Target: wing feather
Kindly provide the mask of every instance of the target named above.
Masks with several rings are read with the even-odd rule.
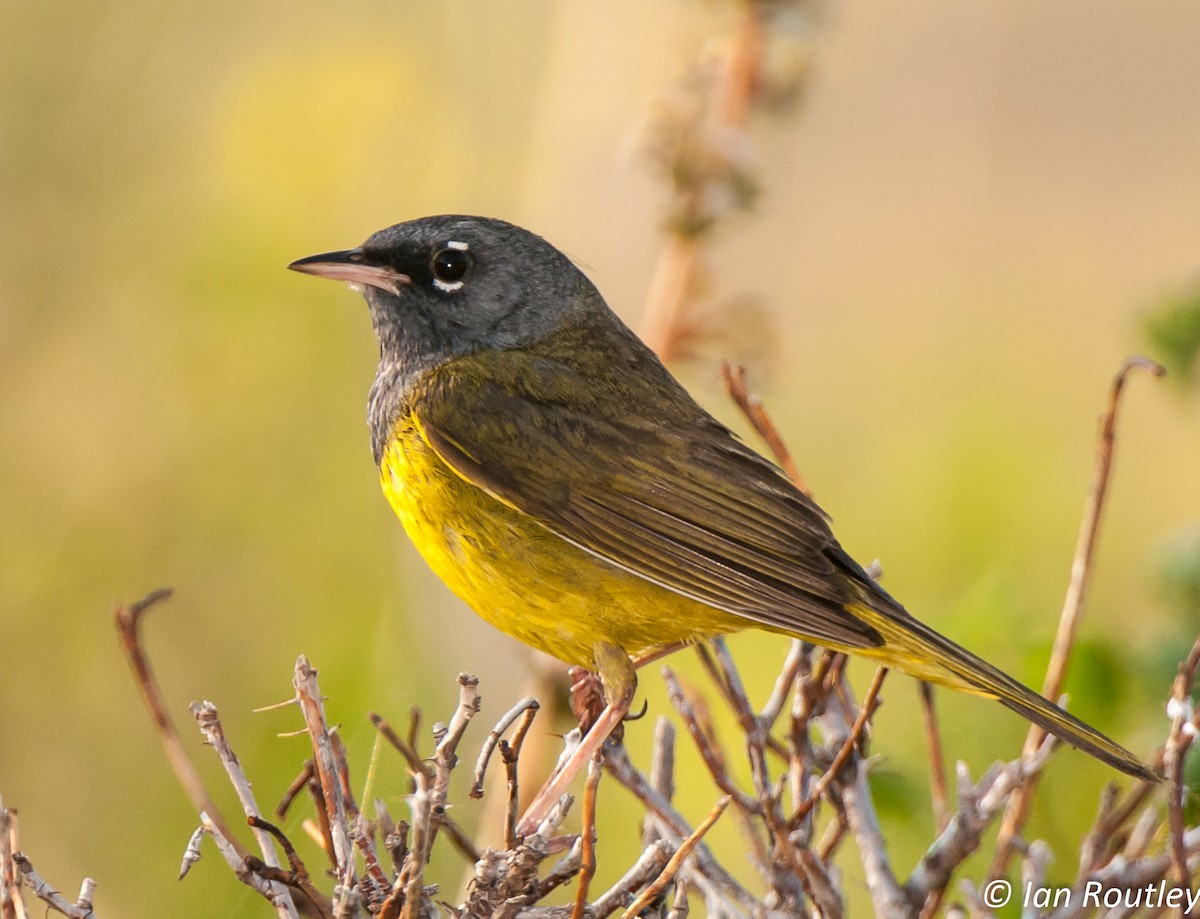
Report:
[[[708,415],[665,373],[641,398],[604,402],[577,395],[580,373],[563,366],[570,379],[555,378],[555,362],[537,357],[536,373],[521,365],[532,357],[518,352],[491,352],[461,358],[430,373],[411,400],[412,412],[424,439],[457,474],[582,549],[665,588],[758,624],[853,649],[881,645],[880,633],[845,610],[848,600],[862,601],[856,572],[849,572],[823,513],[775,468]]]

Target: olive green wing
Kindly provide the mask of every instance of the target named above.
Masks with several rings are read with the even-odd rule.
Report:
[[[847,602],[862,602],[862,572],[837,546],[822,512],[774,467],[703,411],[652,357],[648,366],[606,368],[599,393],[596,376],[532,352],[489,352],[458,359],[428,374],[411,398],[412,413],[425,440],[463,478],[586,551],[675,592],[765,626],[851,649],[882,645],[880,633],[846,611]]]

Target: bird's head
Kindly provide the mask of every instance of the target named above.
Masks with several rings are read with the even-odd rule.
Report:
[[[401,223],[375,233],[357,248],[316,255],[293,262],[288,268],[317,276],[346,281],[361,292],[368,302],[383,361],[413,373],[477,349],[511,349],[539,340],[579,313],[604,307],[593,286],[565,255],[538,236],[506,222],[488,218],[450,215],[429,217]]]

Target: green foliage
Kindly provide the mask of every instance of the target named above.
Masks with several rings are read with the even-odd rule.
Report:
[[[1072,653],[1067,687],[1071,700],[1071,709],[1085,719],[1102,719],[1110,716],[1126,699],[1121,685],[1123,675],[1132,663],[1128,658],[1128,648],[1123,656],[1114,643],[1101,638],[1089,636],[1077,639]]]
[[[1200,522],[1173,534],[1167,541],[1158,557],[1157,583],[1161,595],[1178,621],[1189,623],[1193,628],[1200,623]]]
[[[1170,375],[1180,383],[1194,384],[1200,374],[1200,281],[1180,293],[1170,295],[1143,319],[1143,334],[1151,348],[1153,356],[1166,367]]]

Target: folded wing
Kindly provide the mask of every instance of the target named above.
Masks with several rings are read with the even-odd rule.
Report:
[[[882,644],[880,633],[845,610],[847,600],[861,600],[864,575],[836,544],[823,513],[775,468],[697,406],[656,361],[625,374],[608,399],[598,398],[575,369],[535,352],[488,352],[459,359],[428,375],[413,399],[413,412],[424,438],[460,476],[582,549],[675,592],[765,626],[844,648],[869,648]],[[880,591],[873,595],[879,606],[903,617],[903,612]],[[472,418],[489,418],[483,426],[467,421]]]

